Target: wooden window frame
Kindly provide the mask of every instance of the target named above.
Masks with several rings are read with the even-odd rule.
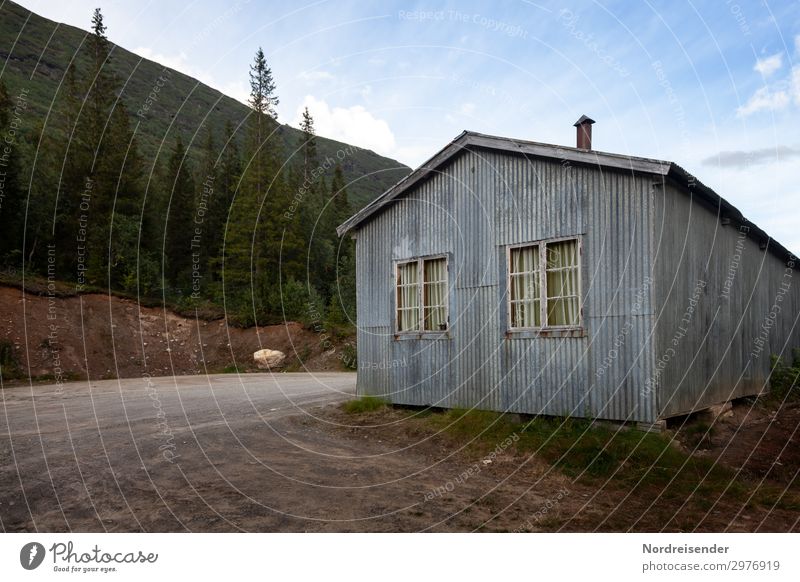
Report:
[[[509,245],[506,248],[506,301],[507,333],[512,334],[531,332],[538,334],[542,332],[583,332],[582,273],[582,242],[580,236],[566,236]],[[573,325],[547,325],[547,306],[549,297],[547,287],[547,245],[567,241],[576,241],[577,266],[576,264],[577,273],[578,323]],[[512,250],[538,246],[539,260],[539,287],[540,291],[539,304],[541,326],[513,327],[511,291],[512,271],[512,264],[511,260]]]
[[[431,336],[440,337],[444,334],[448,334],[450,330],[450,294],[449,259],[447,254],[436,254],[399,260],[394,260],[394,276],[395,302],[394,306],[395,320],[394,328],[396,337],[409,336]],[[445,260],[445,286],[444,301],[446,328],[437,330],[424,330],[424,312],[425,308],[424,299],[424,288],[425,284],[424,275],[424,262],[439,259]],[[418,329],[400,330],[400,312],[399,303],[400,285],[398,284],[400,267],[412,263],[417,263],[417,287],[418,309],[417,317]]]

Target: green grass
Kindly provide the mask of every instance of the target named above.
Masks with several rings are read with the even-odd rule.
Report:
[[[608,482],[629,491],[661,497],[666,500],[681,501],[691,496],[699,509],[707,509],[721,496],[743,503],[753,496],[749,503],[768,507],[777,501],[778,507],[790,509],[800,502],[795,494],[780,496],[781,486],[765,485],[757,489],[757,484],[746,481],[730,469],[709,459],[689,455],[673,445],[668,436],[595,423],[582,419],[536,417],[528,422],[520,422],[517,416],[477,410],[450,410],[431,414],[417,421],[453,439],[454,443],[480,453],[490,450],[509,437],[517,436],[515,444],[517,452],[526,455],[535,454],[574,479],[596,485]],[[702,435],[709,426],[696,428],[696,434]]]
[[[4,379],[14,379],[22,377],[21,369],[15,355],[12,342],[8,340],[0,340],[0,373]]]
[[[765,398],[765,402],[769,404],[779,404],[788,401],[796,401],[800,400],[800,348],[794,348],[792,351],[792,359],[791,364],[787,364],[783,358],[773,354],[771,357],[771,370],[769,382],[770,390],[769,394]]]
[[[681,434],[690,448],[698,449],[709,448],[711,439],[714,433],[714,427],[704,422],[696,422],[698,423],[691,424],[681,431]]]
[[[244,369],[243,369],[239,367],[235,364],[229,364],[223,368],[222,373],[229,374],[244,372]]]
[[[344,411],[350,414],[361,414],[375,411],[383,408],[387,405],[386,401],[380,398],[372,396],[365,396],[344,403],[342,407]]]

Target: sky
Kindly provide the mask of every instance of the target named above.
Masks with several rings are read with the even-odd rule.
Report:
[[[230,2],[157,0],[134,2],[118,0],[22,0],[22,5],[43,16],[87,29],[94,6],[102,7],[110,39],[121,46],[190,75],[242,101],[247,99],[248,68],[258,47],[262,46],[277,83],[279,121],[297,126],[303,107],[308,106],[319,134],[370,149],[416,168],[464,129],[561,145],[575,146],[575,121],[584,113],[596,120],[592,145],[597,150],[676,161],[740,209],[749,218],[798,255],[800,251],[800,7],[797,1],[761,2],[722,0],[711,2],[533,2],[518,0],[444,2],[248,1]]]

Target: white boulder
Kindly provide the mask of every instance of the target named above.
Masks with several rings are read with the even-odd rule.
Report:
[[[287,356],[282,352],[277,350],[265,349],[254,352],[253,359],[256,365],[260,369],[270,369],[282,367]]]

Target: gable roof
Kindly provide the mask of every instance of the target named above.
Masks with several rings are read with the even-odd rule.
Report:
[[[749,236],[783,260],[795,262],[796,257],[756,225],[745,218],[739,210],[674,162],[555,145],[531,141],[507,138],[467,131],[463,132],[411,173],[399,181],[354,215],[337,227],[337,234],[341,236],[365,223],[386,208],[397,198],[430,175],[463,150],[470,148],[479,148],[576,163],[610,169],[650,174],[660,177],[663,182],[669,181],[676,184],[698,199],[722,218],[738,226],[747,228]]]

